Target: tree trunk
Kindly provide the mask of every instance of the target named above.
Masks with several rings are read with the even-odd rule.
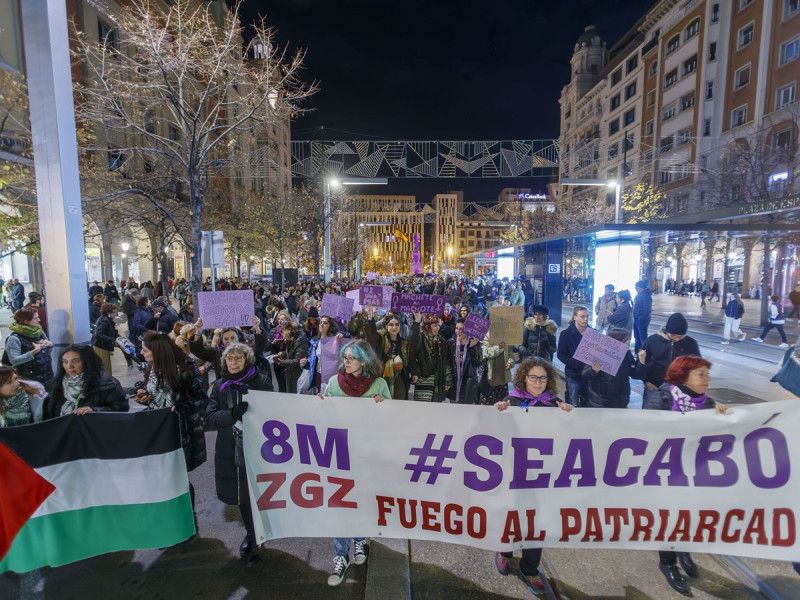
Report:
[[[750,279],[751,281],[750,273],[752,257],[752,252],[756,241],[749,239],[744,239],[742,243],[744,255],[742,285],[742,296],[745,297],[750,298]]]
[[[761,284],[760,323],[763,328],[769,321],[770,292],[769,288],[770,276],[770,263],[772,246],[771,245],[771,238],[768,231],[763,238],[763,245],[764,249],[763,258],[763,264]]]
[[[725,250],[723,274],[723,279],[721,287],[722,293],[722,298],[721,307],[724,311],[727,306],[729,290],[729,257],[733,247],[734,240],[729,237],[726,242]]]
[[[192,254],[191,259],[192,271],[193,291],[192,300],[193,298],[194,315],[195,321],[199,315],[198,292],[202,291],[202,257],[201,242],[202,238],[201,219],[203,200],[201,184],[199,180],[199,175],[191,173],[189,186],[191,206],[191,232]]]
[[[705,281],[709,283],[710,288],[713,277],[714,257],[714,251],[716,244],[716,240],[706,240],[704,243],[706,255]]]

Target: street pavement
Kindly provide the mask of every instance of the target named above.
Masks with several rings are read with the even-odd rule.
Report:
[[[0,599],[47,600],[120,599],[125,600],[164,600],[196,598],[215,600],[267,599],[306,600],[326,599],[403,600],[507,600],[533,597],[516,575],[500,576],[494,568],[493,552],[440,542],[405,540],[373,540],[368,566],[351,566],[341,587],[331,589],[325,584],[332,559],[332,540],[317,538],[294,538],[268,542],[255,563],[244,565],[237,555],[244,531],[237,508],[223,505],[215,496],[213,469],[214,432],[207,433],[208,462],[189,475],[197,491],[199,535],[190,542],[162,550],[118,552],[27,575],[0,574]],[[616,550],[580,550],[546,549],[543,563],[565,599],[670,599],[683,597],[670,588],[659,571],[657,553]],[[745,341],[742,352],[720,348],[721,327],[716,310],[695,315],[689,299],[657,295],[651,332],[655,332],[673,311],[680,310],[690,319],[690,332],[699,339],[702,353],[713,361],[714,388],[742,392],[755,401],[789,397],[767,379],[777,370],[780,350]],[[739,574],[710,555],[694,555],[701,569],[701,579],[692,581],[692,598],[734,600],[759,597],[751,584],[741,583]],[[800,600],[800,579],[788,563],[750,559],[741,560],[777,598]],[[128,369],[119,351],[113,355],[113,371],[124,387],[131,387],[142,375],[134,368]],[[5,340],[10,313],[0,309],[0,330]],[[565,305],[566,324],[572,306]]]

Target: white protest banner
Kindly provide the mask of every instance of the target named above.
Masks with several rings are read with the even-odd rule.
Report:
[[[211,329],[230,327],[245,327],[252,326],[254,311],[254,293],[250,290],[233,290],[235,291],[198,292],[199,317],[203,322],[204,328]]]
[[[578,409],[568,413],[558,409],[512,407],[501,413],[491,406],[449,405],[349,397],[325,398],[250,391],[243,421],[246,465],[258,541],[286,537],[380,537],[422,539],[464,544],[497,552],[527,547],[602,548],[703,552],[799,561],[800,473],[800,437],[796,435],[800,404],[788,400],[730,408],[724,416],[711,409],[685,414],[670,411]]]
[[[327,293],[323,295],[322,304],[320,311],[320,317],[327,316],[340,320],[347,323],[352,316],[354,301],[352,298]]]
[[[508,345],[518,345],[523,343],[523,324],[525,312],[524,306],[494,306],[490,308],[490,313],[489,317],[491,324],[489,331],[489,340],[492,345],[496,345],[503,341]]]
[[[362,310],[363,306],[359,303],[360,293],[360,289],[356,289],[346,292],[346,297],[353,299],[354,302],[352,310],[356,312]]]
[[[588,365],[599,363],[602,371],[612,375],[616,374],[623,360],[630,349],[628,345],[591,328],[587,327],[575,352],[573,358]]]

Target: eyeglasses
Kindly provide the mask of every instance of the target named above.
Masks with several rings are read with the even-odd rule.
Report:
[[[549,380],[549,376],[545,375],[546,376],[526,375],[526,379],[531,382],[536,382],[545,383]]]
[[[358,359],[350,355],[344,355],[343,358],[344,361],[347,362],[357,361]]]
[[[227,356],[226,356],[225,360],[228,361],[243,361],[245,360],[245,356],[241,355],[235,355],[231,354]]]

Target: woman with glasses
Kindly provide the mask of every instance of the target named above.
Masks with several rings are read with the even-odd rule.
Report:
[[[235,342],[226,347],[222,355],[222,376],[214,382],[205,415],[205,422],[208,429],[217,431],[214,460],[217,497],[226,504],[238,506],[247,532],[239,548],[241,558],[254,558],[257,546],[241,442],[242,437],[241,420],[248,407],[248,402],[243,399],[249,390],[273,391],[271,377],[257,370],[253,350],[246,344]]]
[[[414,401],[442,402],[452,385],[452,360],[450,356],[448,346],[439,334],[441,322],[438,315],[430,314],[423,315],[417,312],[408,342],[410,358],[410,371],[412,375],[411,382],[415,384]]]
[[[526,409],[535,408],[559,408],[567,413],[573,410],[573,406],[557,397],[556,392],[556,373],[551,363],[539,357],[531,357],[522,361],[514,376],[514,388],[507,397],[493,405],[501,412],[513,406]],[[519,564],[519,570],[523,580],[535,595],[541,594],[545,589],[544,583],[538,572],[543,548],[524,548],[522,552],[522,557]],[[495,566],[500,574],[507,575],[510,571],[509,565],[513,552],[498,552],[495,556]]]
[[[384,363],[383,378],[387,384],[393,399],[408,400],[408,378],[409,352],[408,341],[400,335],[401,323],[398,315],[390,314],[384,319],[382,328],[378,329],[373,320],[367,321],[364,326],[365,338],[374,349],[380,361]]]
[[[367,341],[361,339],[347,343],[340,352],[341,361],[338,373],[329,379],[326,395],[336,397],[372,397],[377,404],[392,396],[386,382],[381,376],[383,370],[381,362]],[[350,563],[349,559],[351,538],[334,538],[334,565],[327,582],[330,587],[338,586],[343,580]],[[365,537],[353,538],[354,546],[353,562],[357,565],[366,564],[368,547]],[[319,398],[325,397],[320,393]]]

